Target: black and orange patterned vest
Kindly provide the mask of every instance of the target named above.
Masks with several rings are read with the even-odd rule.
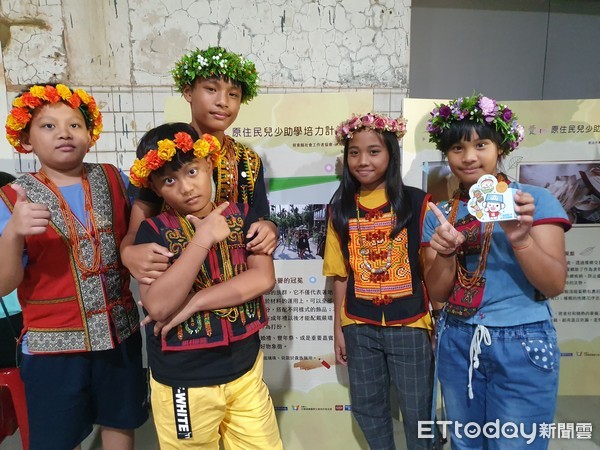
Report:
[[[257,332],[268,324],[268,320],[263,297],[259,296],[238,306],[216,310],[198,312],[170,332],[162,344],[162,349],[168,351],[181,351],[226,346],[233,342],[239,341]],[[229,237],[221,243],[212,247],[205,260],[193,289],[197,291],[208,286],[226,281],[234,276],[247,270],[247,253],[244,240],[244,222],[249,205],[231,203],[223,213],[226,218],[231,231]],[[160,235],[160,244],[169,249],[174,255],[173,260],[179,257],[188,244],[188,240],[176,215],[171,209],[147,221],[155,232]]]
[[[373,268],[385,266],[387,252],[382,244],[386,242],[392,220],[391,207],[389,202],[374,210],[358,207],[360,224],[352,217],[349,222],[349,260],[350,266],[346,296],[346,313],[348,317],[366,323],[380,325],[384,322],[388,325],[404,324],[411,323],[428,313],[428,302],[421,275],[419,255],[422,225],[429,196],[419,189],[406,187],[414,212],[412,219],[391,243],[391,264],[387,270],[379,274],[374,274],[369,271],[365,261]],[[380,249],[377,255],[373,254],[376,248]]]

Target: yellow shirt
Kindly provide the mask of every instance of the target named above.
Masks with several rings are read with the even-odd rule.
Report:
[[[345,259],[341,248],[339,238],[329,219],[328,225],[323,268],[323,275],[344,277],[348,277],[348,263]],[[385,189],[379,189],[372,191],[360,191],[360,204],[366,208],[373,209],[382,206],[386,201]],[[433,329],[431,318],[429,314],[426,315],[409,324],[404,325],[406,326],[431,330]],[[345,313],[345,298],[340,310],[341,318],[341,325],[344,326],[352,324],[363,324],[364,322],[349,318]],[[381,326],[386,326],[384,318]],[[402,324],[392,325],[395,326],[402,326]]]

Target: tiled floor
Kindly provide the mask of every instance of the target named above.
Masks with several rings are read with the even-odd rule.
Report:
[[[600,450],[600,397],[559,397],[555,423],[593,423],[592,440],[568,440],[556,439],[551,441],[549,450]],[[159,450],[159,449],[153,424],[151,418],[146,424],[136,431],[136,450]],[[0,444],[0,450],[21,450],[20,438],[17,432]],[[82,450],[98,450],[102,449],[99,437],[97,433],[90,436],[82,445]],[[406,450],[403,445],[404,439],[401,426],[396,422],[396,440],[399,445],[398,450]],[[309,450],[337,450],[335,449],[316,449]],[[450,446],[446,444],[445,449],[449,450]]]

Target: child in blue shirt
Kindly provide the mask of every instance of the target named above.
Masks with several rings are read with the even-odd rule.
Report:
[[[92,430],[94,423],[99,425],[104,447],[119,450],[134,450],[134,430],[147,420],[145,376],[142,361],[138,311],[129,287],[130,275],[119,259],[119,244],[127,231],[130,203],[122,175],[116,167],[106,164],[84,163],[84,158],[102,130],[102,116],[93,97],[83,90],[48,84],[32,86],[16,98],[6,123],[7,138],[18,152],[35,154],[41,165],[39,172],[25,174],[0,191],[0,252],[4,260],[0,267],[0,295],[6,295],[17,288],[23,312],[22,360],[20,374],[25,386],[29,421],[30,449],[68,449],[77,447]]]
[[[499,163],[523,140],[523,130],[508,107],[482,95],[474,95],[436,106],[427,127],[431,140],[447,159],[450,168],[461,184],[453,199],[437,206],[431,203],[424,222],[423,243],[425,247],[424,276],[430,298],[442,311],[437,326],[437,366],[448,415],[453,449],[480,448],[547,448],[549,441],[538,434],[528,437],[521,433],[516,437],[499,436],[492,439],[477,431],[468,436],[454,425],[474,424],[482,430],[484,425],[498,421],[500,426],[511,422],[530,434],[538,424],[553,422],[558,387],[559,351],[548,298],[557,296],[564,290],[567,272],[564,232],[571,227],[566,214],[558,201],[545,189],[510,181],[498,168]],[[518,220],[482,223],[468,212],[469,188],[478,182],[481,176],[490,174],[516,191],[514,201]]]

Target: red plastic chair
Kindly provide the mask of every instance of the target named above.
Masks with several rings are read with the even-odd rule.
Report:
[[[29,448],[29,433],[28,418],[24,385],[21,379],[18,368],[7,368],[3,369],[0,369],[0,386],[5,386],[10,392],[18,423],[23,449],[28,450]]]

